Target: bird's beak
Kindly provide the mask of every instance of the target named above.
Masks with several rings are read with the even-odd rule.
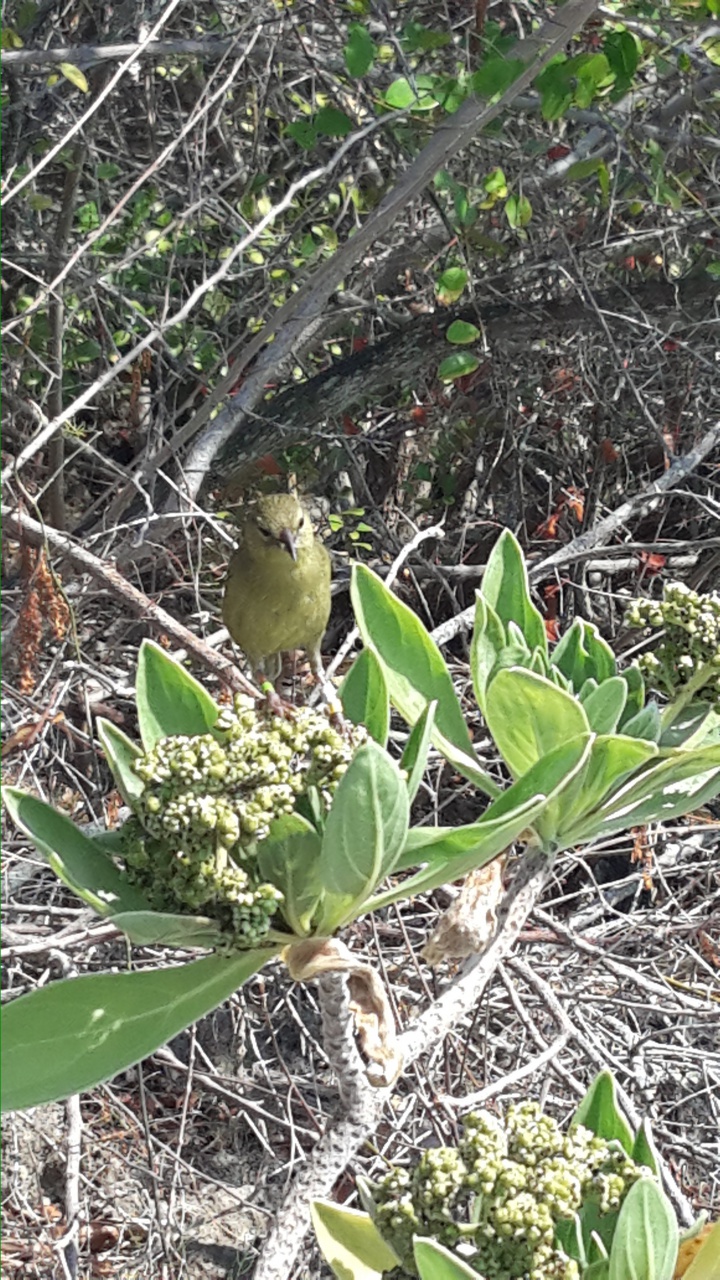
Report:
[[[284,528],[279,532],[278,540],[291,557],[293,561],[297,562],[297,553],[295,540],[291,532],[288,528]]]

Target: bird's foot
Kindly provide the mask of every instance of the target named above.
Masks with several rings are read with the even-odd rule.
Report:
[[[296,708],[288,701],[279,695],[271,682],[267,680],[262,682],[261,689],[264,695],[263,710],[269,715],[275,715],[288,720],[294,719],[296,714]]]

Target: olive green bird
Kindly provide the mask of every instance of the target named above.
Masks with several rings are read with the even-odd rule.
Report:
[[[320,648],[331,610],[331,562],[326,548],[315,538],[309,516],[295,496],[286,494],[263,495],[246,510],[241,521],[241,540],[229,563],[223,603],[223,620],[231,636],[247,656],[254,674],[274,683],[281,673],[283,653],[300,647],[307,651],[313,673],[322,681],[323,671]]]

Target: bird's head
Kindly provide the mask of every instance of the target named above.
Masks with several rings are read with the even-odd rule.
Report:
[[[274,547],[284,550],[295,562],[300,552],[312,545],[314,535],[308,514],[295,496],[288,494],[262,495],[249,510],[244,525],[244,538],[247,549],[251,554],[260,554]]]

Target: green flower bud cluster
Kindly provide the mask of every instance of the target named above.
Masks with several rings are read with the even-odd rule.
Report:
[[[256,946],[266,934],[284,896],[276,887],[261,880],[256,861],[256,844],[266,836],[273,820],[294,810],[299,799],[312,789],[326,807],[358,746],[367,737],[363,729],[343,738],[325,714],[303,707],[291,721],[258,713],[252,700],[237,695],[233,709],[223,709],[212,732],[199,735],[166,737],[132,763],[145,787],[133,804],[134,814],[122,829],[124,857],[130,878],[143,889],[155,910],[200,913],[215,918],[239,946]]]
[[[638,660],[638,666],[652,687],[673,698],[691,679],[700,684],[696,696],[715,703],[720,711],[720,597],[719,593],[700,594],[681,583],[665,584],[663,601],[643,599],[633,601],[626,612],[625,621],[631,627],[665,628],[665,634],[654,651],[642,655]],[[706,679],[698,678],[701,668],[705,669]]]
[[[510,1107],[504,1124],[486,1111],[465,1117],[464,1135],[457,1146],[427,1150],[412,1169],[396,1168],[372,1188],[376,1225],[403,1262],[394,1276],[416,1275],[412,1246],[413,1235],[431,1236],[452,1250],[487,1280],[579,1280],[578,1262],[568,1257],[556,1241],[556,1223],[572,1218],[584,1203],[594,1201],[602,1214],[619,1207],[629,1188],[644,1172],[621,1151],[579,1125],[567,1134],[533,1102]]]

